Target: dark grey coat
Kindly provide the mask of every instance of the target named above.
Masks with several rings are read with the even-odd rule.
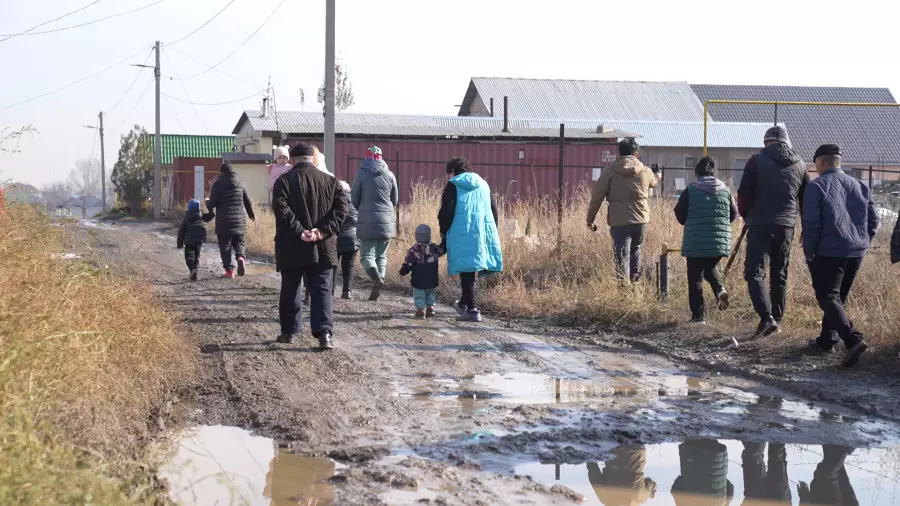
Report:
[[[348,213],[347,193],[342,189],[338,180],[329,174],[318,170],[312,163],[300,162],[290,171],[279,177],[274,184],[272,205],[276,220],[276,235],[275,239],[276,267],[279,271],[305,268],[313,265],[333,267],[338,265],[337,248],[337,239],[342,225]],[[318,228],[323,234],[323,240],[315,243],[309,243],[302,240],[302,232]]]
[[[194,246],[204,244],[207,239],[207,231],[199,211],[187,211],[178,232],[177,239],[177,247],[180,249],[185,246]]]
[[[359,216],[357,224],[357,237],[362,240],[382,240],[391,239],[396,236],[396,213],[395,209],[399,200],[399,188],[395,177],[386,164],[381,160],[367,160],[362,161],[359,171],[353,183],[351,191],[351,201],[354,207],[358,210]]]
[[[337,248],[338,253],[347,253],[355,251],[359,249],[357,234],[357,230],[358,212],[352,204],[349,204],[349,211],[341,227],[338,239]]]
[[[785,144],[775,143],[770,145],[749,160],[745,169],[738,192],[739,206],[743,203],[746,225],[750,227],[763,226],[775,226],[793,228],[797,225],[798,212],[802,210],[804,190],[810,179],[806,169],[806,165],[800,156]]]
[[[246,220],[249,215],[250,220],[255,220],[252,204],[244,186],[237,178],[233,171],[227,171],[222,173],[212,186],[210,196],[207,200],[207,208],[216,214],[215,231],[217,235],[244,235],[246,231]]]

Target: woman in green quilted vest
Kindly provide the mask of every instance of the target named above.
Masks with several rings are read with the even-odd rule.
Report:
[[[717,269],[719,262],[730,255],[731,245],[732,223],[738,215],[738,211],[729,189],[723,182],[715,178],[715,162],[709,157],[702,157],[695,167],[695,173],[698,179],[689,185],[681,194],[674,210],[677,219],[684,227],[682,246],[682,255],[687,259],[689,300],[692,316],[691,323],[705,324],[705,308],[703,290],[704,279],[709,283],[716,297],[718,310],[728,309],[729,298]]]

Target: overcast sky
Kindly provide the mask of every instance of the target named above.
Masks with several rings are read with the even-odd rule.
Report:
[[[349,112],[369,112],[455,115],[471,76],[629,80],[682,80],[697,83],[888,87],[900,94],[898,19],[900,2],[883,0],[831,1],[785,0],[767,3],[747,0],[635,0],[631,2],[564,0],[549,2],[502,0],[427,1],[423,0],[337,0],[337,50],[349,67],[357,104]],[[119,137],[135,124],[154,129],[152,70],[140,70],[127,64],[150,63],[152,41],[162,40],[163,93],[176,99],[201,103],[230,102],[262,91],[271,75],[279,110],[300,110],[300,89],[305,90],[306,110],[319,110],[315,95],[324,75],[324,0],[236,0],[206,27],[181,42],[166,47],[206,22],[231,0],[1,0],[0,34],[15,34],[92,3],[82,11],[39,28],[34,32],[63,28],[155,3],[136,13],[56,33],[22,35],[0,42],[0,128],[33,125],[40,133],[22,138],[20,154],[0,154],[0,180],[12,179],[40,185],[64,179],[76,159],[100,155],[94,131],[82,126],[96,124],[98,111],[105,111],[107,167],[110,171],[117,157]],[[162,97],[162,133],[230,134],[243,110],[259,108],[260,95],[225,106],[195,106]],[[79,80],[125,60],[103,73],[48,96],[15,105]],[[214,65],[237,80],[213,70],[192,78],[208,68],[192,58]],[[271,21],[241,46],[277,7]]]

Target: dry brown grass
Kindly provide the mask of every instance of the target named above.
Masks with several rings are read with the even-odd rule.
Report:
[[[556,203],[551,199],[535,199],[500,203],[504,210],[500,226],[504,256],[504,273],[481,284],[479,296],[483,306],[494,311],[514,316],[551,317],[562,323],[577,324],[596,323],[615,328],[621,327],[637,329],[652,324],[682,322],[689,319],[685,261],[677,254],[670,255],[670,298],[665,302],[658,300],[654,281],[640,283],[632,289],[620,289],[613,275],[612,245],[605,223],[605,208],[598,217],[599,232],[591,234],[584,225],[589,193],[581,188],[565,210],[562,227],[562,244],[559,248]],[[877,247],[871,251],[856,282],[849,309],[856,325],[866,334],[868,342],[877,346],[900,344],[900,286],[889,262],[887,247]],[[390,250],[388,282],[395,287],[407,287],[409,281],[396,274],[407,250],[414,241],[414,227],[420,223],[430,224],[437,236],[437,219],[442,183],[414,185],[412,203],[402,208],[399,235]],[[809,275],[804,261],[798,233],[795,241],[789,280],[787,327],[792,330],[782,342],[815,336],[821,316],[812,292]],[[742,250],[725,282],[733,301],[731,309],[721,313],[708,309],[711,327],[729,332],[742,333],[754,330],[758,319],[752,308],[743,279],[743,254]],[[646,269],[653,273],[663,244],[679,247],[682,231],[673,214],[674,201],[660,198],[652,201],[652,222],[648,227],[643,259]],[[257,253],[272,254],[273,221],[270,214],[258,213],[259,218],[248,236],[248,246]],[[458,296],[458,283],[442,274],[441,296],[448,301]],[[876,246],[889,244],[883,234],[876,242]],[[735,224],[735,241],[741,225]],[[531,228],[532,235],[525,236],[526,228]]]
[[[62,260],[51,257],[63,251],[64,231],[28,207],[12,207],[0,220],[0,255],[4,260],[4,285],[0,293],[0,425],[0,454],[5,462],[0,467],[0,504],[127,504],[149,501],[149,475],[140,461],[152,432],[156,412],[193,379],[196,361],[194,349],[174,332],[173,317],[148,295],[144,287],[118,278],[81,260]]]

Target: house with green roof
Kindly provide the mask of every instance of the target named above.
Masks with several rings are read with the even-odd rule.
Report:
[[[195,158],[221,158],[222,154],[235,151],[235,137],[231,135],[220,136],[210,135],[189,135],[161,134],[161,167],[172,166],[176,157]],[[153,143],[154,134],[147,134],[143,137],[148,142]]]
[[[193,180],[195,176],[192,164],[189,174],[179,174],[175,167],[177,159],[190,160],[203,160],[203,165],[216,165],[223,159],[223,155],[235,151],[234,135],[193,135],[161,134],[161,175],[163,186],[163,209],[169,209],[174,202],[174,181],[180,178]],[[139,142],[148,143],[152,146],[155,138],[154,134],[144,134]],[[201,185],[205,176],[200,176]],[[210,176],[216,172],[210,171]]]

